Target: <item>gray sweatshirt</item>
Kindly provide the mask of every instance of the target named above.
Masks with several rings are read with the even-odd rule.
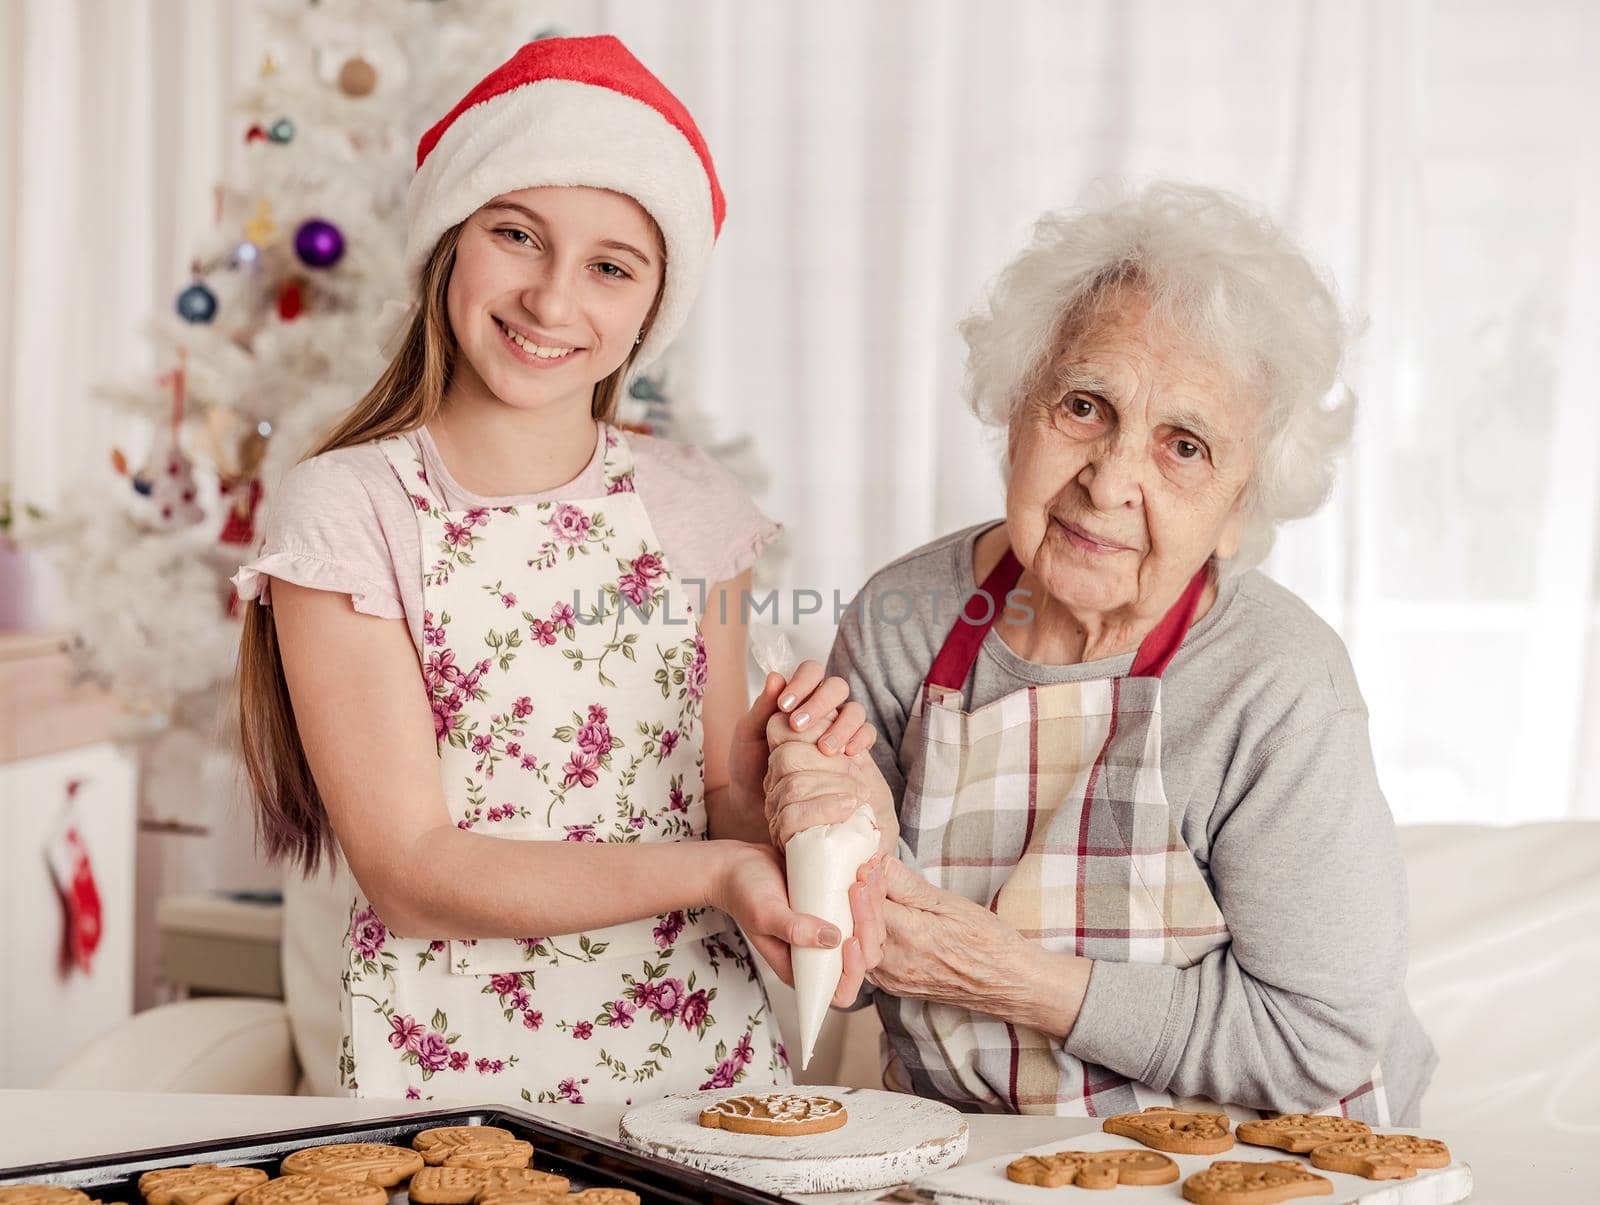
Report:
[[[1342,641],[1302,601],[1257,571],[1223,580],[1215,604],[1192,629],[1162,679],[1162,776],[1169,807],[1227,921],[1232,940],[1191,967],[1096,961],[1067,1052],[1169,1093],[1283,1112],[1325,1107],[1365,1081],[1379,1063],[1393,1125],[1415,1125],[1437,1055],[1405,998],[1407,893],[1394,822],[1376,779],[1364,704]],[[872,753],[898,803],[918,751],[902,742],[917,691],[967,595],[974,591],[973,547],[989,522],[936,540],[875,573],[841,620],[828,670],[844,678],[880,734]],[[1133,654],[1063,667],[1024,661],[991,629],[965,688],[965,707],[977,708],[1028,686],[1125,674]]]

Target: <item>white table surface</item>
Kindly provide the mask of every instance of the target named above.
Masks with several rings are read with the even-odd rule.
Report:
[[[72,1159],[133,1150],[450,1107],[446,1104],[370,1099],[0,1090],[0,1170],[37,1162]],[[1424,1131],[1447,1142],[1455,1156],[1471,1165],[1474,1175],[1473,1205],[1550,1205],[1600,1201],[1600,1136],[1528,1129],[1523,1131],[1479,1130]],[[1099,1128],[1084,1119],[969,1115],[970,1139],[967,1161],[1018,1151]],[[523,1105],[521,1110],[615,1140],[621,1109],[600,1105]],[[876,1194],[821,1194],[797,1199],[816,1204],[871,1200]]]

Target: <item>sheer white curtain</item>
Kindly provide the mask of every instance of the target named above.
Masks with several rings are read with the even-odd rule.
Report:
[[[138,456],[150,434],[92,397],[92,387],[164,370],[139,328],[156,308],[168,306],[186,278],[192,240],[213,222],[213,185],[225,176],[239,135],[231,100],[259,64],[261,48],[252,7],[201,0],[0,0],[0,323],[0,483],[9,483],[17,499],[54,511],[80,490],[104,495],[113,443]],[[248,827],[231,816],[216,838],[140,833],[137,858],[135,995],[139,1008],[156,1002],[158,976],[155,898],[180,892],[255,885],[263,879],[249,861]]]
[[[260,62],[259,30],[251,6],[198,0],[4,0],[0,10],[0,276],[0,477],[20,499],[52,510],[106,467],[113,436],[106,411],[91,397],[92,386],[159,369],[139,327],[155,307],[169,305],[186,277],[191,239],[211,223],[214,184],[224,178],[239,138],[232,99]],[[148,434],[130,427],[127,438],[138,449]]]
[[[1268,206],[1333,271],[1348,299],[1371,317],[1353,372],[1363,406],[1354,449],[1334,497],[1317,517],[1285,529],[1267,569],[1309,600],[1348,640],[1370,705],[1383,780],[1399,817],[1503,822],[1600,813],[1600,339],[1600,176],[1591,116],[1600,110],[1600,10],[1583,0],[984,0],[615,0],[529,1],[530,27],[619,34],[684,97],[708,133],[730,200],[730,215],[696,319],[672,359],[675,391],[712,413],[724,433],[754,435],[774,480],[765,505],[789,527],[785,585],[849,597],[876,567],[938,534],[1000,512],[1001,490],[990,443],[959,401],[961,347],[953,327],[1044,210],[1071,202],[1097,177],[1177,177],[1229,188]],[[0,118],[0,477],[46,505],[103,467],[107,441],[87,397],[91,382],[154,367],[136,329],[144,313],[170,302],[238,134],[227,103],[261,58],[250,6],[191,0],[24,0],[0,6],[7,88]],[[829,610],[808,625],[809,652],[827,648]]]
[[[1336,276],[1348,300],[1371,318],[1352,375],[1363,404],[1355,446],[1334,498],[1316,518],[1285,529],[1267,570],[1306,597],[1348,640],[1372,712],[1374,740],[1390,802],[1400,819],[1505,822],[1600,813],[1600,339],[1600,190],[1592,118],[1600,109],[1600,9],[1578,0],[1539,3],[1369,0],[1192,2],[887,0],[786,4],[704,0],[663,5],[601,4],[596,16],[688,95],[724,172],[731,213],[682,366],[687,385],[727,428],[755,434],[775,477],[768,507],[789,526],[788,585],[851,594],[874,568],[937,534],[999,512],[1001,492],[990,446],[959,401],[961,348],[953,326],[1045,209],[1072,202],[1095,177],[1176,177],[1228,188],[1268,206]],[[811,649],[825,648],[829,622],[814,622]]]

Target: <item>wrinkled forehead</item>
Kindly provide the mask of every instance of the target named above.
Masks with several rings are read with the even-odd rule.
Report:
[[[1135,283],[1119,282],[1090,293],[1063,315],[1036,381],[1043,390],[1060,394],[1078,390],[1117,405],[1141,396],[1163,410],[1177,410],[1213,429],[1252,426],[1263,409],[1263,389],[1255,358],[1228,338],[1230,332],[1210,330],[1180,305],[1154,298]]]

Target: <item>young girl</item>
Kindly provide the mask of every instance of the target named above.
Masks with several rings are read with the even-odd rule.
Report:
[[[789,945],[837,946],[838,929],[790,910],[762,808],[770,716],[788,711],[787,732],[832,752],[859,753],[873,738],[843,685],[808,662],[787,684],[776,674],[746,712],[741,598],[755,555],[778,532],[725,472],[698,451],[621,433],[610,425],[626,373],[660,353],[683,323],[698,287],[725,208],[706,144],[683,106],[613,37],[535,41],[488,76],[421,140],[408,205],[407,264],[419,302],[401,349],[378,383],[280,489],[261,555],[234,579],[247,608],[240,671],[242,743],[266,851],[311,869],[342,854],[357,884],[326,928],[344,932],[341,1084],[359,1095],[616,1101],[749,1080],[787,1082],[787,1065],[742,930],[785,978]],[[853,999],[864,965],[852,939],[838,1000]]]

